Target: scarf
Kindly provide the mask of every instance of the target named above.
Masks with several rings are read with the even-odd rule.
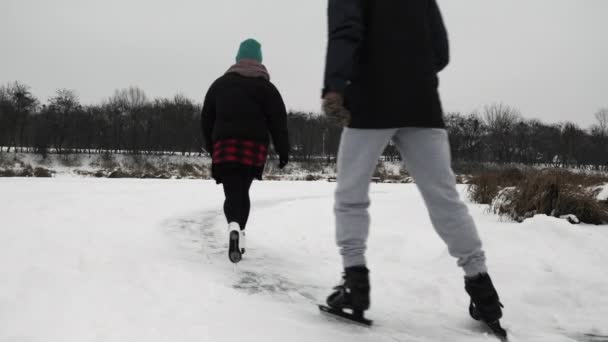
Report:
[[[227,73],[235,73],[245,77],[254,78],[263,78],[270,81],[270,76],[268,71],[264,65],[254,60],[250,59],[243,59],[238,62],[232,66],[228,69]]]

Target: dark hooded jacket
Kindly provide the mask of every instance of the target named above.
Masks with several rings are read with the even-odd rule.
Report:
[[[212,170],[213,177],[219,182],[224,175],[230,173],[249,174],[253,177],[260,179],[263,171],[263,165],[249,166],[241,162],[216,164],[218,154],[214,154],[214,146],[218,143],[233,141],[237,141],[239,146],[244,146],[251,142],[268,147],[271,137],[275,151],[279,154],[281,159],[288,159],[289,145],[286,114],[286,107],[279,92],[273,84],[263,77],[247,77],[234,72],[229,72],[212,83],[205,98],[202,113],[202,130],[207,151],[213,156],[214,164]],[[256,154],[266,149],[261,147],[255,147]],[[253,151],[240,151],[237,153],[248,153]]]
[[[446,30],[436,0],[329,0],[329,36],[325,76],[324,94],[330,91],[344,94],[345,106],[352,114],[351,128],[378,128],[419,127],[444,128],[443,113],[439,96],[437,73],[447,66],[449,59],[449,50]]]

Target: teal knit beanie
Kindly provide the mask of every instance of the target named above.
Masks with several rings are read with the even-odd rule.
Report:
[[[237,62],[244,59],[250,59],[258,61],[261,64],[263,60],[261,45],[257,40],[253,39],[247,39],[241,43],[236,59]]]

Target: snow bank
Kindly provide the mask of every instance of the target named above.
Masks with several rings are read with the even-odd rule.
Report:
[[[49,171],[55,177],[84,177],[135,178],[193,178],[197,179],[208,178],[210,159],[192,156],[170,155],[137,155],[115,154],[50,154],[45,158],[38,154],[26,153],[0,153],[0,171],[14,171],[18,176],[21,169],[28,168],[32,169],[39,168]],[[121,175],[125,177],[116,177]]]
[[[599,201],[608,201],[608,183],[601,187],[600,187],[601,189],[597,197]]]
[[[37,168],[55,177],[129,178],[196,179],[210,179],[210,167],[211,161],[209,157],[193,155],[189,156],[163,154],[159,155],[95,154],[66,154],[62,155],[50,154],[45,158],[38,154],[28,153],[0,153],[0,176],[11,176],[32,177]],[[278,161],[270,160],[267,164],[265,171],[265,178],[269,180],[302,181],[326,180],[336,177],[336,164],[320,158],[304,162],[293,161],[283,170],[278,169]],[[376,172],[379,179],[389,182],[398,183],[410,183],[414,180],[405,173],[399,162],[380,162]]]

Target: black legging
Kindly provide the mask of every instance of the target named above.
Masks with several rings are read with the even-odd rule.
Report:
[[[250,209],[250,203],[249,192],[253,179],[252,177],[240,175],[226,175],[222,180],[225,195],[224,212],[228,223],[233,222],[237,222],[242,230],[245,229],[248,220]]]

